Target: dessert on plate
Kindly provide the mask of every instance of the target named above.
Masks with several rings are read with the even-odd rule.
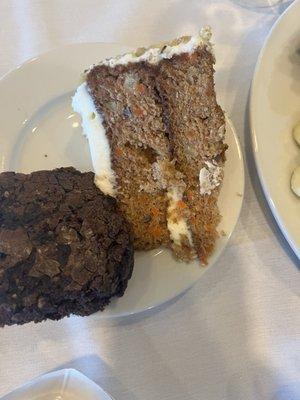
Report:
[[[202,263],[206,263],[208,256],[212,253],[218,233],[217,226],[221,218],[217,203],[222,181],[226,150],[224,113],[217,103],[214,86],[214,56],[210,39],[211,33],[209,28],[204,28],[197,36],[188,36],[105,60],[85,71],[85,80],[78,88],[73,99],[73,109],[81,115],[83,131],[88,139],[95,175],[95,182],[101,191],[117,198],[119,208],[133,228],[135,249],[151,249],[161,246],[171,247],[179,259],[188,261],[198,256]]]
[[[61,168],[51,171],[39,171],[28,174],[6,172],[0,173],[0,326],[25,323],[32,321],[37,322],[47,319],[57,320],[70,314],[87,315],[99,310],[103,310],[113,296],[122,296],[132,273],[133,263],[133,241],[127,222],[117,210],[115,199],[102,193],[94,186],[94,173],[81,173],[73,168]]]

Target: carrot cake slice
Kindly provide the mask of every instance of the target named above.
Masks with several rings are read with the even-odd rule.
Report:
[[[107,59],[89,68],[85,73],[85,81],[78,88],[73,99],[73,109],[81,115],[83,132],[87,136],[96,177],[94,182],[106,194],[116,197],[121,211],[131,224],[133,230],[136,249],[151,249],[161,246],[171,247],[178,258],[187,261],[198,256],[202,263],[206,263],[218,237],[217,228],[220,218],[217,202],[222,181],[226,150],[224,113],[217,103],[214,87],[214,57],[210,41],[211,33],[209,28],[204,28],[198,35],[182,37],[173,41],[138,50],[113,58]]]

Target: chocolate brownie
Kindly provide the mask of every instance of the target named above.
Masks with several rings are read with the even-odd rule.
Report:
[[[31,321],[38,322],[48,318],[55,320],[74,314],[85,316],[104,308],[109,302],[112,296],[122,296],[132,273],[133,263],[133,249],[131,233],[126,220],[118,213],[115,199],[103,194],[94,184],[94,173],[82,173],[72,168],[60,168],[50,171],[40,171],[29,174],[6,172],[0,174],[0,326],[25,323]]]

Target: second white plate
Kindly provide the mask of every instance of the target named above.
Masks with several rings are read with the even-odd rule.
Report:
[[[290,188],[290,180],[293,169],[300,164],[300,150],[292,138],[292,130],[295,124],[300,121],[300,27],[299,23],[300,9],[300,1],[295,1],[279,19],[272,29],[270,34],[261,52],[256,68],[252,85],[250,107],[250,116],[253,148],[258,174],[267,200],[270,206],[271,210],[287,240],[297,256],[300,260],[300,199],[293,194]]]
[[[79,75],[87,66],[104,58],[128,51],[128,48],[117,44],[89,43],[67,46],[44,54],[28,62],[7,75],[0,82],[0,101],[1,137],[0,150],[1,170],[13,170],[27,173],[35,170],[56,168],[60,166],[73,166],[83,171],[92,169],[87,142],[81,133],[80,120],[71,110],[71,97],[78,83]],[[167,250],[160,250],[136,253],[134,273],[124,296],[119,299],[114,299],[105,312],[97,314],[102,318],[133,314],[161,304],[175,297],[193,285],[216,260],[224,249],[239,217],[244,191],[244,177],[243,160],[238,139],[231,123],[227,120],[227,135],[226,140],[229,146],[225,171],[225,177],[220,197],[219,204],[223,219],[218,229],[226,234],[218,239],[215,250],[207,267],[201,267],[197,261],[189,264],[177,262]]]

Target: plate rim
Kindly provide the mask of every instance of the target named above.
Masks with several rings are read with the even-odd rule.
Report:
[[[238,134],[232,121],[226,114],[226,122],[230,127],[232,139],[231,139],[235,144],[235,151],[240,159],[239,164],[241,168],[240,173],[240,185],[239,189],[242,195],[237,208],[236,209],[236,217],[228,234],[226,231],[226,242],[223,247],[208,266],[204,267],[201,274],[183,289],[172,295],[160,300],[152,302],[151,305],[139,307],[132,310],[128,310],[124,311],[122,310],[115,312],[115,311],[99,313],[94,314],[96,318],[103,319],[119,318],[129,316],[140,314],[153,309],[169,302],[183,294],[198,282],[205,272],[213,266],[217,262],[227,246],[239,220],[243,204],[245,191],[245,160]],[[51,56],[51,53],[60,52],[67,48],[78,47],[87,45],[91,46],[96,45],[103,45],[107,47],[114,46],[121,46],[131,48],[127,44],[112,42],[79,42],[77,43],[73,43],[57,47],[48,51],[41,53],[37,56],[33,57],[21,64],[17,67],[12,69],[0,78],[0,84],[13,76],[19,69],[26,68],[32,63],[39,62],[41,58]]]
[[[265,198],[272,213],[284,237],[298,259],[300,259],[300,250],[294,241],[290,236],[286,227],[272,200],[269,188],[266,182],[259,159],[258,152],[256,151],[257,143],[257,138],[255,126],[254,105],[255,90],[256,88],[258,77],[263,58],[270,39],[274,33],[286,18],[293,12],[294,7],[300,7],[300,0],[296,0],[290,4],[284,12],[280,15],[271,28],[267,36],[259,53],[255,67],[250,89],[249,116],[252,151],[254,158],[256,169]]]

